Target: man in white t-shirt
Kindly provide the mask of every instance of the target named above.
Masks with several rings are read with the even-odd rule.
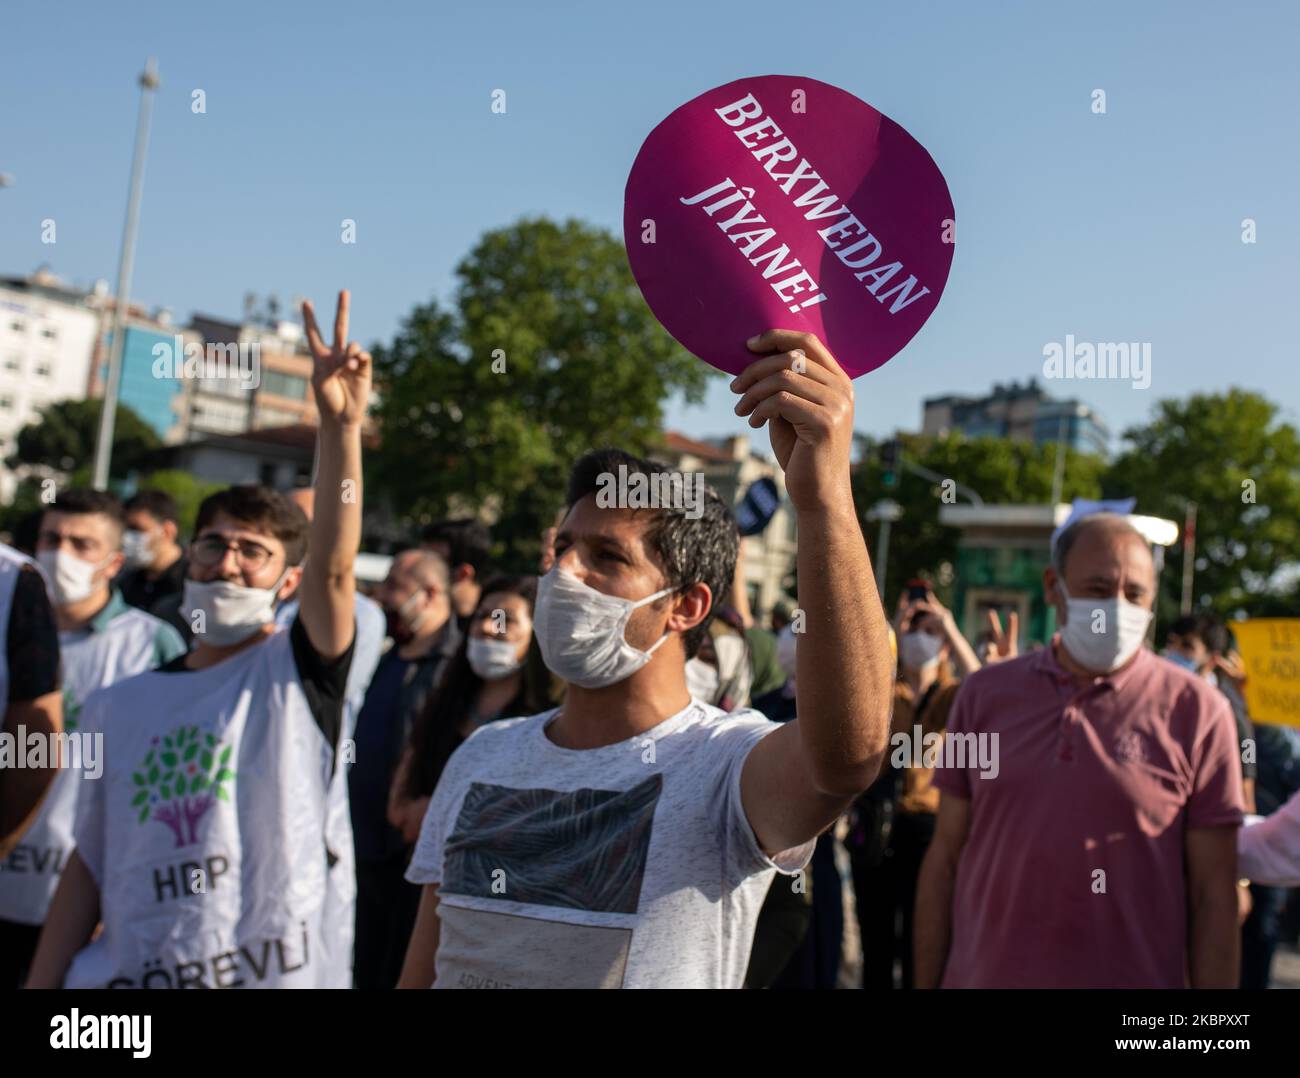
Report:
[[[548,668],[566,682],[564,704],[556,711],[484,725],[452,756],[430,804],[407,878],[425,888],[400,984],[409,987],[740,987],[758,914],[775,871],[798,876],[818,837],[874,779],[886,747],[893,672],[887,630],[850,490],[852,382],[814,336],[775,329],[748,342],[758,357],[736,381],[737,413],[768,429],[799,524],[798,573],[804,628],[798,651],[798,719],[781,726],[748,709],[727,713],[690,698],[684,668],[707,632],[715,604],[731,587],[738,546],[737,529],[725,504],[695,476],[675,479],[662,466],[611,449],[578,461],[570,480],[567,513],[555,536],[554,565],[540,583],[533,627]]]

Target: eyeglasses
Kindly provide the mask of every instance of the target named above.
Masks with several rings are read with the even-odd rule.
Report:
[[[272,551],[260,544],[250,540],[238,540],[230,541],[218,535],[209,535],[196,540],[191,545],[191,557],[199,565],[209,567],[219,564],[224,558],[228,550],[235,550],[237,563],[240,568],[255,572],[265,567],[273,556]]]

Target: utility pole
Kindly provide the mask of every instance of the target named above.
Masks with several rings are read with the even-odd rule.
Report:
[[[141,92],[126,219],[120,258],[117,290],[112,321],[109,369],[103,400],[94,459],[93,485],[96,490],[106,490],[109,479],[116,410],[120,387],[124,340],[124,325],[128,307],[145,161],[149,136],[153,97],[160,83],[155,60],[150,58],[143,73],[139,77]]]
[[[890,539],[891,524],[902,516],[901,506],[892,500],[886,499],[876,503],[867,513],[867,519],[880,522],[875,569],[876,582],[880,598],[883,606],[885,593],[886,566]]]

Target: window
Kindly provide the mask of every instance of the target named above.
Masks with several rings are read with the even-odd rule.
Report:
[[[270,408],[260,407],[256,412],[252,423],[253,427],[273,427],[293,425],[305,422],[302,413]]]
[[[12,331],[20,333],[25,332],[26,325],[21,319],[15,319],[10,322],[10,328]]]
[[[41,336],[47,339],[52,340],[57,339],[57,330],[49,326],[41,328]]]
[[[18,372],[21,368],[21,360],[19,356],[11,355],[4,361],[4,370],[9,371]]]
[[[278,371],[269,370],[264,372],[263,381],[263,389],[268,393],[297,400],[306,400],[308,382],[306,378],[288,374]]]
[[[233,433],[246,430],[248,423],[247,409],[243,405],[210,398],[194,402],[191,418],[191,424],[195,429],[211,432]]]
[[[49,378],[52,372],[51,363],[46,360],[42,360],[37,363],[35,372],[38,377]]]
[[[234,378],[227,379],[211,378],[204,378],[199,383],[199,387],[202,392],[235,400],[247,399],[249,392],[242,382]]]
[[[6,396],[0,396],[0,411],[11,411],[13,407],[13,401],[12,397]]]

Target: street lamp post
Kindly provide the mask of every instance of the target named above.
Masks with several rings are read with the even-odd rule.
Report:
[[[891,500],[885,499],[876,503],[866,514],[868,520],[880,521],[880,527],[876,558],[875,572],[878,592],[883,605],[885,595],[884,589],[886,574],[886,564],[890,539],[891,524],[902,516],[901,505]]]
[[[160,83],[155,60],[151,57],[139,79],[141,94],[126,218],[120,259],[117,290],[113,312],[108,376],[103,399],[94,459],[93,487],[99,491],[108,488],[116,410],[120,386],[124,339],[124,324],[128,307],[145,160],[149,136],[153,96]]]

